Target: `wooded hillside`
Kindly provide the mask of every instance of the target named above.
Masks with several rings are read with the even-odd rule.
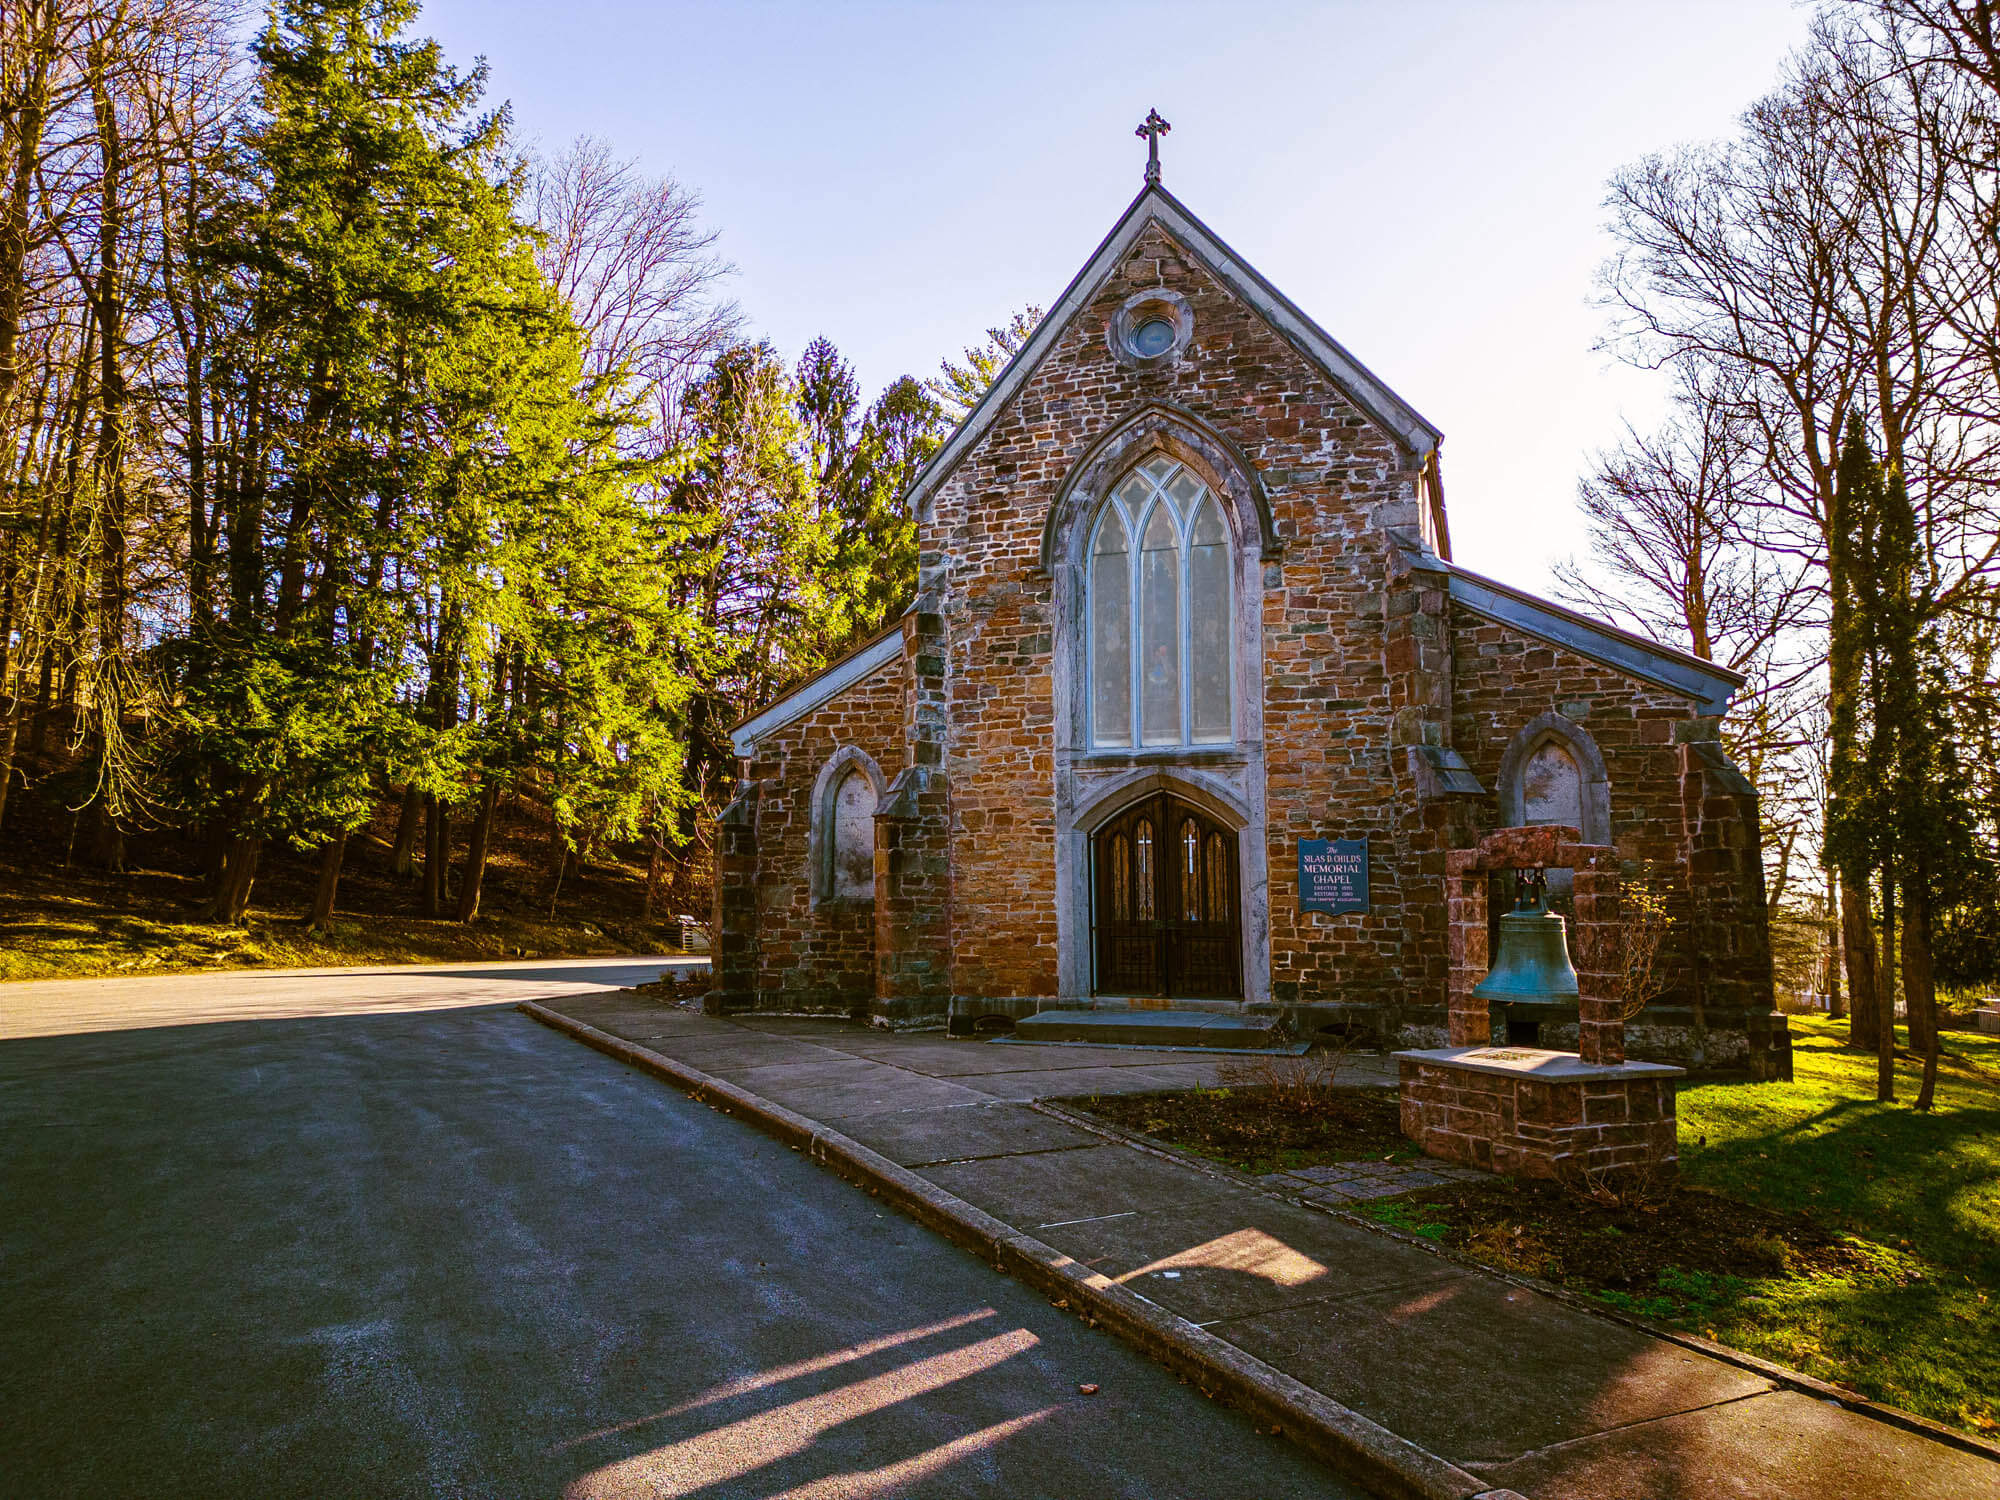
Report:
[[[705,818],[730,792],[729,722],[899,608],[914,572],[914,530],[898,499],[965,393],[984,386],[996,349],[929,382],[901,378],[870,403],[832,343],[816,340],[795,366],[744,333],[695,195],[588,139],[546,159],[519,154],[509,113],[416,33],[412,0],[280,0],[254,32],[228,0],[28,0],[0,11],[0,836],[16,869],[82,866],[115,877],[141,843],[154,863],[198,869],[205,920],[241,924],[276,863],[312,862],[311,926],[330,928],[356,833],[379,827],[423,917],[476,919],[503,809],[528,810],[546,831],[545,901],[584,855],[637,862],[653,895],[703,864]]]

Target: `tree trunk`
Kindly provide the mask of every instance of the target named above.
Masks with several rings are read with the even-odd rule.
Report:
[[[4,821],[17,745],[23,701],[18,695],[10,704],[3,727],[0,727],[0,827],[4,827]]]
[[[7,26],[6,44],[17,51],[10,101],[12,158],[6,162],[7,186],[4,206],[0,206],[0,407],[9,402],[19,380],[18,344],[27,291],[24,269],[30,250],[30,216],[50,102],[50,75],[57,59],[57,8],[47,0],[29,0]]]
[[[1859,891],[1843,876],[1839,889],[1842,951],[1851,1006],[1850,1045],[1861,1050],[1874,1051],[1878,1045],[1878,1013],[1874,940],[1865,887]]]
[[[482,792],[470,836],[466,865],[462,878],[456,916],[460,922],[471,923],[478,916],[491,827],[494,818],[499,789],[497,783],[489,782]]]
[[[1904,986],[1907,1002],[1910,1048],[1923,1058],[1923,1074],[1915,1107],[1922,1112],[1932,1109],[1939,1058],[1939,1045],[1931,948],[1931,898],[1924,879],[1920,877],[1906,886],[1903,936]]]
[[[307,925],[310,930],[320,933],[330,932],[336,903],[338,886],[344,860],[344,851],[349,835],[344,831],[323,845],[315,895]]]
[[[648,831],[649,861],[644,894],[643,919],[649,923],[655,919],[658,905],[658,896],[664,885],[666,873],[666,853],[665,842],[658,827],[654,827]]]
[[[1898,889],[1895,875],[1886,867],[1882,874],[1882,906],[1880,959],[1878,973],[1878,991],[1882,1014],[1893,1029],[1895,1021],[1898,986],[1897,931]]]
[[[554,863],[554,877],[552,885],[549,915],[551,919],[555,917],[563,881],[570,863],[570,852],[559,823],[552,818],[552,836]]]
[[[234,925],[242,924],[247,913],[261,851],[261,838],[233,836],[227,842],[215,891],[206,911],[207,920]]]
[[[423,797],[412,781],[405,787],[392,856],[392,868],[395,875],[408,877],[415,871],[415,851],[418,834],[422,825]]]
[[[123,874],[126,870],[125,837],[101,794],[90,806],[89,860],[96,867],[110,874]]]
[[[47,725],[51,709],[54,673],[53,650],[44,649],[38,683],[36,706],[33,714],[29,748],[29,756],[38,758],[44,753]]]
[[[1826,893],[1828,919],[1826,925],[1826,938],[1824,964],[1827,1012],[1830,1019],[1845,1018],[1848,1013],[1841,971],[1841,949],[1836,894],[1830,881]]]
[[[1895,1095],[1894,1055],[1895,1033],[1894,1017],[1884,997],[1877,996],[1880,1009],[1877,1036],[1877,1102],[1893,1102]]]
[[[422,893],[422,915],[433,920],[441,915],[443,904],[448,897],[448,880],[447,869],[450,847],[449,813],[436,797],[427,795],[425,799],[426,813],[426,841]]]

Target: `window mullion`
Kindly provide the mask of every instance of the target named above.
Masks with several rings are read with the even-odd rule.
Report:
[[[1177,582],[1179,591],[1180,670],[1178,675],[1181,743],[1185,747],[1192,743],[1192,686],[1193,678],[1191,589],[1190,568],[1192,515],[1183,527],[1178,554]]]
[[[1128,686],[1131,714],[1127,744],[1136,749],[1143,744],[1142,705],[1142,691],[1144,660],[1142,627],[1143,585],[1142,553],[1136,541],[1128,555],[1128,611],[1130,638],[1133,643],[1128,671]]]

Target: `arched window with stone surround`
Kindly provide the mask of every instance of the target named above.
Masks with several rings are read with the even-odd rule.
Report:
[[[874,817],[883,788],[881,773],[872,758],[855,747],[845,747],[834,754],[820,772],[813,794],[810,852],[813,902],[869,903],[874,899]]]
[[[1562,738],[1552,735],[1540,742],[1529,754],[1522,768],[1523,823],[1530,825],[1563,825],[1582,828],[1582,773],[1575,756]]]
[[[1233,741],[1233,623],[1231,535],[1221,507],[1199,476],[1169,456],[1158,455],[1141,464],[1114,489],[1097,516],[1087,556],[1091,745],[1101,749],[1221,744]]]
[[[1503,826],[1560,825],[1578,828],[1585,844],[1610,844],[1610,789],[1604,761],[1593,739],[1581,725],[1559,714],[1544,712],[1515,734],[1502,757],[1498,784]]]

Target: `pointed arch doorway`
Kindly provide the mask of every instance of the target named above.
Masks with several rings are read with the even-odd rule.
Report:
[[[1156,793],[1127,808],[1101,826],[1092,839],[1097,994],[1240,1000],[1242,929],[1237,835],[1201,809],[1169,793]]]

